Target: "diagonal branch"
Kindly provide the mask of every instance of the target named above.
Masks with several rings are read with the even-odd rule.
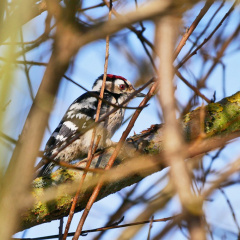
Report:
[[[77,203],[76,211],[84,210],[92,190],[96,186],[100,179],[102,179],[104,188],[99,194],[97,201],[104,197],[134,183],[138,182],[145,177],[164,168],[162,153],[163,146],[162,125],[155,125],[143,132],[128,139],[129,147],[125,146],[118,156],[115,162],[115,166],[119,165],[118,167],[107,171],[104,175],[104,180],[101,175],[88,173]],[[240,115],[240,91],[233,96],[223,99],[219,102],[210,104],[205,107],[205,138],[199,140],[200,130],[200,110],[199,108],[187,114],[182,121],[182,125],[186,142],[193,141],[187,148],[186,152],[187,158],[199,155],[223,146],[230,140],[239,137],[240,127],[239,123]],[[35,205],[25,213],[22,218],[22,229],[28,228],[32,226],[68,215],[71,204],[72,197],[77,188],[78,184],[74,184],[82,176],[75,170],[65,170],[61,169],[53,173],[49,177],[36,179],[33,183],[34,199]],[[105,168],[113,151],[109,150],[99,156],[95,156],[90,168],[98,167]],[[84,167],[86,163],[81,161],[79,165]],[[139,156],[143,151],[146,156]],[[132,160],[126,160],[133,158]]]

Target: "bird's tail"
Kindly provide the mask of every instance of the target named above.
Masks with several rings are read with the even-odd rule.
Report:
[[[44,164],[42,168],[37,171],[36,176],[35,178],[42,177],[50,174],[55,165],[53,162],[49,162],[45,164],[45,166]]]

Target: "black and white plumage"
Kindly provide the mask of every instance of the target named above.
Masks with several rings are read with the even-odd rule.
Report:
[[[87,92],[76,99],[70,106],[66,112],[58,126],[49,138],[44,151],[44,155],[48,157],[54,157],[55,160],[67,161],[68,162],[85,157],[87,155],[91,141],[93,129],[93,125],[95,121],[98,102],[98,98],[95,96],[99,96],[103,80],[103,74],[94,82],[92,92]],[[135,90],[129,81],[120,76],[109,74],[107,76],[103,99],[107,101],[102,102],[100,113],[100,118],[113,109],[114,107],[108,104],[108,102],[117,105],[119,105],[129,97]],[[117,129],[121,126],[124,116],[125,108],[120,108],[102,122],[96,125],[96,135],[102,135],[97,149],[103,148],[112,144],[111,138]],[[40,165],[43,165],[42,169],[39,171],[38,176],[49,174],[55,164],[47,161],[43,158]],[[59,152],[60,148],[64,147],[64,145],[72,139],[77,133],[81,136]],[[140,93],[137,96],[143,97],[145,95]]]

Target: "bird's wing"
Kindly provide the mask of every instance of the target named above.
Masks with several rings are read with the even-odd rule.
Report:
[[[44,155],[50,157],[55,153],[59,153],[57,151],[73,137],[77,134],[83,134],[87,131],[94,126],[98,102],[96,95],[99,96],[99,92],[87,92],[75,100],[69,107],[60,123],[50,137],[46,145]],[[49,174],[54,166],[54,162],[49,162],[43,159],[41,161],[43,167],[37,172],[37,177],[43,176]],[[100,118],[106,114],[109,108],[109,104],[105,102],[102,103],[100,114]],[[104,99],[111,102],[112,96],[108,93],[104,94]]]
[[[93,126],[97,107],[98,99],[91,95],[92,92],[87,92],[75,100],[70,106],[66,112],[63,118],[58,126],[52,134],[47,143],[45,149],[46,155],[50,156],[53,152],[55,150],[54,152],[62,146],[69,140],[74,137],[76,133],[82,134],[86,132],[89,128]],[[100,94],[97,92],[93,92],[95,94]]]
[[[51,157],[55,153],[57,154],[60,148],[62,147],[77,134],[81,134],[79,137],[91,128],[94,127],[95,117],[96,119],[96,113],[97,109],[99,92],[87,92],[75,100],[69,107],[60,123],[50,137],[46,145],[44,156]],[[55,163],[47,161],[43,158],[40,163],[42,167],[38,172],[36,177],[43,176],[49,174],[54,166]],[[109,109],[109,104],[103,100],[101,107],[100,118],[106,114]],[[105,93],[103,98],[110,102],[111,102],[113,96],[107,93]]]

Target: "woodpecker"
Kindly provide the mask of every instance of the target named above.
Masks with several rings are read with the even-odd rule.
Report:
[[[44,156],[57,160],[69,162],[86,157],[88,152],[91,141],[94,124],[96,131],[96,136],[100,135],[101,137],[97,149],[101,149],[112,145],[111,137],[121,125],[124,117],[125,108],[120,108],[109,116],[103,121],[97,124],[95,124],[96,115],[100,92],[103,81],[103,74],[97,78],[92,87],[92,91],[87,92],[79,97],[71,104],[57,127],[48,140],[44,152]],[[119,105],[125,101],[132,93],[136,91],[128,80],[123,77],[111,74],[107,74],[103,99],[100,111],[100,118],[112,110],[114,106],[109,104]],[[38,165],[42,166],[37,175],[37,177],[48,175],[54,166],[54,163],[50,162],[43,158]],[[76,140],[69,144],[69,142],[76,136],[80,136]],[[144,97],[144,93],[138,93],[136,97]]]

